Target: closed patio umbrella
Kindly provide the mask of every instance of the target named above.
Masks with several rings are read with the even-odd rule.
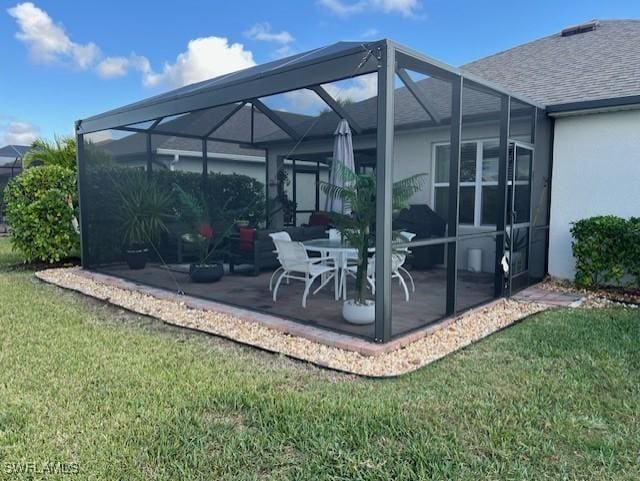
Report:
[[[330,172],[329,183],[340,186],[346,186],[347,182],[341,174],[339,165],[341,164],[355,172],[354,156],[351,131],[348,122],[342,118],[339,123],[334,134],[335,138],[334,140],[333,159]],[[341,213],[347,215],[351,213],[349,205],[344,205],[341,199],[328,197],[326,203],[326,211]]]

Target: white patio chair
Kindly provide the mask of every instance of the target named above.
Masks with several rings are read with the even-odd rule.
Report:
[[[412,276],[408,270],[403,266],[404,260],[398,269],[399,273],[404,273],[408,278],[411,284],[412,292],[415,292],[415,284]],[[405,231],[400,231],[399,236],[403,238],[406,242],[410,242],[417,234]],[[405,248],[399,249],[405,252],[407,256],[410,252],[409,248]]]
[[[279,260],[281,264],[283,272],[279,276],[273,291],[273,301],[276,302],[278,289],[283,279],[290,280],[299,280],[305,282],[305,288],[302,300],[302,306],[306,308],[306,300],[311,286],[316,279],[324,274],[330,273],[313,292],[314,295],[327,284],[331,279],[334,279],[334,296],[337,301],[338,299],[337,266],[328,263],[334,258],[328,257],[309,258],[303,243],[274,239]]]
[[[403,266],[410,251],[407,247],[399,248],[393,250],[391,258],[392,259],[391,274],[391,279],[397,279],[404,291],[405,295],[405,300],[408,302],[410,298],[408,288],[402,273],[406,274],[411,282],[412,292],[415,292],[415,285],[411,274]],[[368,259],[367,274],[367,281],[375,295],[375,254]],[[402,232],[399,234],[406,242],[410,242],[417,234],[406,232]],[[349,265],[346,270],[354,277],[358,267],[354,265]]]
[[[275,246],[275,240],[291,241],[292,240],[289,233],[285,231],[281,231],[279,232],[275,232],[268,235],[274,242]],[[273,281],[277,273],[281,272],[284,269],[280,265],[272,274],[269,281],[269,291],[272,292],[273,288]],[[273,252],[277,253],[277,249]]]

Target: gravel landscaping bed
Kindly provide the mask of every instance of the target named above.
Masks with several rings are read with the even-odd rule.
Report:
[[[209,310],[190,308],[182,302],[158,298],[136,290],[118,287],[83,276],[78,268],[56,268],[37,272],[35,276],[46,282],[82,293],[132,311],[153,317],[170,324],[202,331],[231,339],[238,342],[285,355],[321,366],[365,376],[378,377],[396,376],[410,372],[445,356],[525,317],[547,308],[539,304],[502,299],[487,306],[470,311],[419,339],[394,351],[370,356],[329,346],[297,336],[293,336],[240,317]]]
[[[572,282],[565,280],[550,278],[546,278],[543,282],[539,284],[541,288],[551,291],[572,294],[579,294],[585,297],[585,301],[579,306],[586,308],[598,308],[620,306],[634,308],[640,308],[640,292],[636,289],[619,288],[613,287],[605,289],[582,289],[575,286]]]

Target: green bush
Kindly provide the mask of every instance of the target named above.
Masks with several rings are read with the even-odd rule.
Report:
[[[575,283],[580,286],[594,288],[609,285],[620,285],[626,279],[630,279],[629,284],[636,287],[640,286],[640,219],[636,218],[625,219],[614,216],[599,216],[580,220],[574,223],[571,232],[573,237],[572,248],[576,263]]]
[[[79,237],[72,224],[75,213],[73,208],[69,206],[69,199],[73,205],[77,205],[76,177],[73,171],[56,165],[50,165],[28,169],[10,181],[5,190],[4,196],[7,218],[12,231],[11,240],[13,247],[22,253],[28,262],[40,261],[52,263],[69,257],[78,251]]]
[[[247,220],[253,225],[257,225],[265,221],[265,191],[263,183],[247,175],[210,173],[204,185],[201,173],[177,171],[159,169],[152,172],[148,179],[162,192],[171,193],[170,211],[176,214],[174,226],[168,221],[170,233],[165,235],[157,250],[166,260],[176,253],[175,245],[180,230],[178,214],[182,208],[180,197],[175,191],[176,184],[188,194],[202,196],[210,215],[213,228],[217,234],[224,234],[236,220]],[[124,185],[129,177],[140,174],[146,176],[146,172],[105,162],[89,164],[82,191],[83,201],[83,215],[87,224],[88,234],[86,244],[89,259],[92,264],[103,264],[120,260],[122,256],[122,222],[118,214],[118,209],[123,193],[119,186]]]
[[[627,233],[628,239],[626,243],[627,249],[628,267],[629,274],[633,277],[636,287],[640,287],[640,218],[636,217],[633,217],[628,220],[628,226]]]

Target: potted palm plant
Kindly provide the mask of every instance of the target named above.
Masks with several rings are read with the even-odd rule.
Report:
[[[167,223],[172,217],[170,195],[159,188],[156,183],[146,177],[146,173],[132,172],[131,175],[119,177],[118,184],[114,186],[114,190],[117,194],[117,209],[116,216],[121,232],[125,254],[125,259],[130,269],[144,269],[148,258],[149,247],[159,243],[161,235],[169,231]]]
[[[224,265],[222,261],[213,259],[214,255],[219,255],[213,242],[214,232],[208,206],[201,194],[197,196],[187,192],[175,183],[174,187],[180,202],[178,217],[189,230],[182,238],[195,245],[198,256],[197,261],[189,265],[189,274],[192,282],[205,283],[217,282],[224,274]]]
[[[354,298],[347,300],[343,303],[343,317],[348,322],[359,324],[367,324],[375,321],[375,301],[368,298],[367,287],[367,276],[369,268],[369,249],[375,245],[373,233],[373,227],[376,215],[376,179],[375,174],[368,173],[358,174],[343,164],[339,164],[338,168],[340,173],[338,177],[342,179],[344,185],[340,185],[322,181],[320,186],[327,196],[333,198],[341,200],[343,204],[349,208],[351,214],[330,213],[333,223],[341,233],[343,239],[357,250],[356,288]],[[417,192],[421,190],[426,179],[426,174],[416,174],[394,183],[392,193],[392,208],[395,213],[407,207],[409,199]]]

